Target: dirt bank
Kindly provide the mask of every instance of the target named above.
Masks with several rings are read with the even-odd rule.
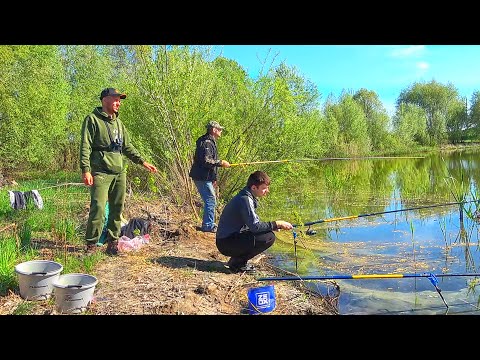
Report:
[[[279,270],[268,264],[268,255],[261,255],[253,260],[259,269],[255,275],[243,273],[231,274],[224,265],[228,258],[219,253],[215,245],[215,234],[196,231],[196,221],[189,216],[188,212],[159,201],[134,201],[130,199],[126,205],[125,218],[140,217],[151,220],[152,225],[150,243],[138,250],[112,257],[106,256],[95,268],[92,275],[96,276],[98,280],[93,301],[85,314],[96,315],[146,315],[150,314],[181,315],[237,315],[248,314],[248,305],[247,292],[249,288],[267,285],[269,283],[256,281],[256,277],[280,275]],[[321,296],[312,293],[300,282],[275,282],[276,309],[263,315],[291,315],[336,314],[336,302],[339,296]],[[0,299],[0,314],[16,314],[25,302],[15,290]],[[57,314],[53,299],[45,301],[28,302],[28,314]],[[83,215],[86,222],[86,211]],[[44,252],[46,259],[48,253]]]

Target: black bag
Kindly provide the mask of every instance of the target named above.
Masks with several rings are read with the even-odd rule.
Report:
[[[149,234],[150,226],[150,225],[149,221],[139,218],[133,218],[128,221],[127,225],[126,225],[121,228],[121,232],[120,236],[126,236],[131,239],[137,236],[141,236],[147,234]]]

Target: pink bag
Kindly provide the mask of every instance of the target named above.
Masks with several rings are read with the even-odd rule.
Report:
[[[148,244],[150,239],[150,238],[149,234],[145,234],[141,236],[137,236],[132,239],[131,239],[126,236],[121,236],[118,240],[118,251],[121,252],[128,252],[133,250],[137,250],[143,246],[144,244]]]

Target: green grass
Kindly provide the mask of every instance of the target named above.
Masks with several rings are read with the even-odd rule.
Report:
[[[0,236],[0,295],[2,296],[6,294],[8,290],[17,287],[18,281],[14,269],[15,265],[25,261],[32,260],[35,256],[35,252],[30,249],[20,249],[18,246],[17,239],[12,236]]]
[[[18,289],[18,282],[14,269],[15,265],[29,260],[42,259],[42,254],[41,250],[47,242],[53,247],[53,258],[64,267],[63,273],[93,273],[95,265],[106,256],[101,253],[90,255],[85,255],[81,252],[70,252],[66,249],[84,245],[85,218],[85,208],[90,198],[89,190],[86,186],[80,185],[78,173],[68,173],[62,172],[55,174],[26,174],[20,179],[16,179],[18,185],[4,188],[0,191],[0,229],[6,229],[0,232],[0,296],[6,295],[8,291]],[[13,209],[10,204],[8,190],[25,192],[32,190],[38,190],[43,200],[43,208],[39,209],[33,202],[28,202],[25,209]],[[19,313],[28,313],[28,304],[22,305],[15,311]]]
[[[27,315],[31,313],[35,305],[33,302],[25,301],[23,302],[21,302],[12,313],[12,315]]]
[[[58,262],[62,264],[64,268],[62,274],[72,273],[83,273],[90,274],[94,275],[94,268],[97,263],[102,260],[106,258],[105,254],[101,252],[96,252],[98,253],[88,255],[76,256],[68,256],[65,261],[65,257],[56,257],[54,261]]]

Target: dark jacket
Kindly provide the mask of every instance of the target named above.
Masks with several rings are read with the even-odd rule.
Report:
[[[249,230],[254,233],[277,230],[276,222],[262,222],[256,213],[256,209],[258,205],[258,200],[253,195],[248,187],[244,187],[241,191],[230,200],[224,208],[220,216],[216,236],[216,238],[221,239],[226,238],[235,233],[239,233],[243,231]]]
[[[89,172],[94,173],[98,172],[107,173],[119,173],[124,172],[126,163],[122,160],[124,155],[136,164],[142,164],[144,161],[137,150],[131,143],[129,136],[124,125],[116,113],[111,120],[106,113],[102,111],[102,107],[96,107],[94,111],[85,118],[81,129],[80,164],[82,173]],[[111,151],[110,147],[112,142],[110,135],[115,139],[116,137],[122,140],[122,152],[117,152]],[[108,131],[109,127],[110,133]]]
[[[197,139],[194,160],[189,175],[193,180],[210,181],[217,181],[217,170],[221,165],[221,161],[218,157],[218,153],[215,138],[207,133]]]
[[[141,218],[133,218],[129,220],[128,224],[122,227],[121,230],[120,236],[125,236],[131,239],[133,239],[136,235],[134,230],[138,230],[138,236],[142,236],[149,233],[151,225],[149,221]]]

